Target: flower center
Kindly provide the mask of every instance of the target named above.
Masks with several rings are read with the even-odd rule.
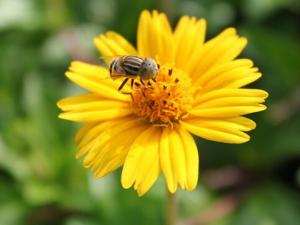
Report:
[[[166,66],[161,66],[161,67],[155,79],[146,81],[136,82],[133,88],[132,95],[133,100],[132,103],[134,113],[154,124],[167,126],[171,126],[182,118],[186,117],[193,101],[192,94],[194,91],[191,85],[191,81],[187,74],[182,71],[175,68],[172,69]]]

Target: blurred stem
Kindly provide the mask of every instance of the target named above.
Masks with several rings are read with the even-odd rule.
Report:
[[[177,215],[176,210],[177,209],[176,204],[176,197],[174,192],[174,194],[170,193],[167,189],[167,195],[166,212],[166,225],[175,225],[176,223],[176,219]]]

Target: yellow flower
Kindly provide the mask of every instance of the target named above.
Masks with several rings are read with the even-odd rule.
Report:
[[[183,189],[192,190],[196,187],[198,178],[198,154],[197,147],[190,133],[212,141],[237,144],[247,142],[250,138],[245,132],[254,129],[256,125],[253,121],[243,115],[267,109],[262,103],[268,95],[264,90],[245,88],[243,87],[261,77],[261,74],[250,59],[236,59],[248,42],[245,38],[237,36],[235,28],[229,28],[205,43],[206,23],[204,19],[197,20],[193,17],[183,16],[173,32],[166,17],[163,13],[143,11],[139,20],[137,36],[137,50],[125,38],[114,32],[108,32],[95,38],[95,43],[102,56],[133,55],[153,58],[160,64],[160,69],[155,81],[150,81],[143,84],[137,80],[132,90],[129,85],[124,88],[132,92],[132,96],[123,94],[116,91],[122,80],[110,80],[107,68],[76,61],[72,63],[66,75],[73,82],[89,91],[87,94],[66,98],[58,102],[58,107],[64,111],[58,118],[84,123],[75,137],[75,142],[78,147],[77,158],[84,157],[83,163],[85,167],[92,170],[97,178],[104,176],[123,165],[121,183],[124,188],[134,187],[140,196],[146,193],[157,179],[162,170],[169,192],[174,193],[179,185]]]

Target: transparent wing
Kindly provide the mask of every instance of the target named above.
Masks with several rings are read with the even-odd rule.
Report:
[[[110,56],[101,56],[100,59],[101,61],[109,67],[109,66],[112,62],[113,60],[119,57],[126,56],[124,55],[112,55]]]
[[[126,56],[124,55],[114,55],[112,56],[101,56],[100,59],[102,62],[102,66],[106,67],[109,71],[109,68],[114,59],[118,58],[119,57]],[[109,79],[113,79],[113,80],[121,78],[124,78],[124,74],[122,73],[123,74],[119,73],[121,74],[116,73],[116,71],[114,71],[114,73],[110,75]]]

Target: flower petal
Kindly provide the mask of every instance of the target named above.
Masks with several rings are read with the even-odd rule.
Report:
[[[255,97],[264,99],[268,97],[268,93],[265,91],[258,89],[236,88],[238,89],[232,88],[234,89],[228,88],[223,88],[225,89],[221,89],[208,92],[199,94],[196,98],[195,100],[196,100],[194,105],[196,106],[205,102],[213,100],[218,98],[235,97]]]
[[[129,118],[104,122],[105,123],[94,124],[80,140],[79,139],[77,157],[79,157],[86,154],[83,163],[86,168],[90,168],[94,171],[97,178],[104,176],[110,172],[114,170],[123,164],[125,160],[125,158],[132,143],[135,139],[137,135],[148,127],[148,125],[142,121],[132,117],[133,118]],[[86,129],[84,126],[82,129]]]
[[[90,94],[84,94],[77,96],[65,98],[61,100],[57,103],[57,105],[61,110],[65,111],[69,111],[82,112],[91,111],[106,110],[114,108],[128,108],[128,103],[123,101],[111,100],[110,99],[106,100],[105,100],[97,95],[92,93],[88,93]]]
[[[106,129],[116,123],[116,120],[110,120],[112,121],[108,121],[97,123],[87,123],[80,128],[76,134],[75,139],[75,143],[77,146],[77,150],[76,157],[77,159],[81,157],[87,153],[95,143],[96,142],[99,135]]]
[[[115,32],[110,31],[103,35],[99,35],[98,37],[94,38],[94,42],[101,55],[106,59],[108,58],[105,58],[109,56],[132,55],[137,55],[137,53],[134,47],[123,37]]]
[[[101,97],[118,100],[126,101],[130,101],[130,97],[121,93],[117,91],[120,82],[117,81],[115,82],[110,79],[108,70],[100,66],[91,65],[86,63],[76,61],[72,62],[68,72],[66,72],[66,76],[75,83],[84,88],[90,91],[95,93]]]
[[[159,140],[161,133],[161,129],[157,127],[152,126],[140,134],[135,140],[130,149],[125,161],[122,173],[121,183],[124,188],[128,188],[135,184],[134,187],[138,190],[139,195],[143,195],[153,184],[157,178],[159,174],[159,169],[158,146]]]
[[[159,152],[160,156],[160,166],[164,175],[167,185],[168,189],[171,193],[175,193],[175,192],[177,189],[177,181],[173,171],[173,162],[171,158],[171,156],[172,152],[170,152],[169,141],[169,135],[170,129],[168,128],[164,129],[163,130],[162,135],[160,141],[160,148]]]
[[[59,107],[66,112],[59,114],[59,118],[69,120],[81,122],[96,122],[113,119],[126,116],[132,114],[132,110],[130,106],[127,102],[108,100],[103,100],[93,94],[86,94],[81,96],[66,98],[58,102],[58,107]]]
[[[138,51],[141,56],[147,57],[151,57],[155,59],[160,63],[164,64],[173,62],[174,58],[173,36],[171,28],[167,18],[166,18],[165,14],[154,11],[150,15],[150,12],[145,10],[141,14],[139,21],[138,28],[137,41]]]
[[[80,128],[75,137],[75,142],[78,148],[78,150],[76,156],[78,158],[82,156],[94,146],[96,142],[100,143],[105,143],[105,141],[107,141],[113,136],[111,135],[107,135],[116,132],[120,132],[132,126],[136,126],[140,125],[140,121],[135,118],[137,117],[133,116],[129,116],[127,117],[121,118],[98,123],[88,123]],[[115,129],[112,132],[111,129]],[[99,140],[99,138],[101,138],[101,142]]]
[[[236,35],[236,31],[232,28],[228,28],[219,35],[211,40],[204,44],[203,48],[195,54],[194,54],[187,64],[186,72],[191,75],[192,79],[196,79],[207,71],[214,66],[230,61],[237,57],[247,44],[247,40],[245,38],[241,38]]]
[[[206,21],[203,19],[198,20],[194,17],[183,16],[179,21],[176,27],[174,34],[174,38],[175,44],[174,42],[175,54],[175,63],[176,67],[185,70],[188,61],[192,56],[194,54],[202,48],[205,37],[206,27]]]
[[[101,157],[98,157],[94,164],[92,168],[95,172],[96,177],[99,178],[104,176],[124,164],[127,155],[129,151],[132,144],[138,135],[145,130],[148,126],[145,124],[138,124],[127,129],[123,130],[116,135],[112,137],[104,146],[100,146],[96,145],[95,148],[99,149],[99,156],[101,153]]]
[[[173,129],[169,131],[169,147],[172,163],[173,175],[175,178],[177,182],[181,187],[183,189],[185,188],[186,184],[186,175],[187,177],[186,170],[184,148],[183,144],[177,132]]]
[[[160,142],[160,162],[161,168],[165,178],[168,188],[171,193],[175,192],[178,184],[184,189],[193,190],[197,184],[198,176],[198,156],[197,147],[192,137],[185,129],[178,127],[174,129],[170,128],[164,128],[162,136]]]
[[[191,191],[196,187],[198,179],[199,163],[198,150],[195,142],[192,136],[184,128],[180,127],[178,127],[177,131],[180,137],[183,144],[185,156],[186,174],[186,187],[188,191]]]
[[[203,138],[214,141],[228,143],[236,143],[234,144],[243,143],[249,141],[250,137],[242,131],[247,131],[251,130],[255,128],[255,122],[247,118],[243,117],[235,117],[237,118],[220,119],[216,119],[194,118],[185,120],[180,123],[192,133]]]
[[[69,71],[80,74],[83,76],[88,77],[97,81],[103,81],[106,85],[110,86],[114,85],[113,84],[109,78],[109,73],[108,69],[98,65],[94,65],[87,63],[79,61],[73,61],[70,66],[69,69]]]
[[[250,106],[240,106],[222,107],[218,107],[203,109],[196,109],[190,112],[193,115],[201,117],[206,117],[210,118],[217,117],[215,118],[233,117],[248,114],[265,110],[266,108],[267,107],[261,104],[256,104],[258,105]]]
[[[202,87],[201,91],[208,91],[216,89],[225,88],[239,88],[248,84],[256,80],[261,77],[261,73],[259,73],[257,68],[253,68],[253,61],[246,59],[236,59],[238,60],[231,61],[211,68],[204,74],[195,79],[194,85]]]
[[[219,118],[234,117],[255,112],[261,111],[267,108],[261,104],[268,95],[266,91],[255,89],[233,89],[225,88],[223,89],[216,90],[198,95],[195,100],[194,106],[189,112],[191,116],[195,116],[211,118]]]

